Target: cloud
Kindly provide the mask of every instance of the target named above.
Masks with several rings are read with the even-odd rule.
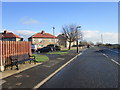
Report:
[[[35,33],[34,31],[26,30],[16,30],[16,33],[21,34],[19,35],[29,36]]]
[[[36,33],[36,32],[29,30],[16,30],[15,33],[16,33],[20,36],[24,38],[25,41],[27,41],[29,37]]]
[[[39,24],[41,23],[37,20],[30,18],[23,18],[19,21],[23,24],[26,25],[34,25]]]
[[[83,38],[88,41],[91,41],[95,43],[99,41],[100,43],[101,41],[101,33],[103,37],[103,43],[114,43],[112,44],[117,43],[118,43],[118,33],[106,32],[95,31],[89,30],[86,30],[82,31],[82,32],[84,36]]]

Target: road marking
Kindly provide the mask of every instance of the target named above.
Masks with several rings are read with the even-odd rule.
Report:
[[[113,59],[110,59],[110,60],[120,66],[120,63],[119,63]],[[109,57],[105,54],[103,54],[104,56],[108,58]]]
[[[105,54],[103,54],[104,56],[108,58],[109,57]]]
[[[113,59],[110,60],[112,61],[118,65],[120,66],[120,64],[116,61]]]
[[[77,55],[70,60],[59,68],[51,74],[46,78],[39,83],[35,86],[34,85],[33,89],[37,89],[38,88],[46,82],[56,74],[66,66],[71,62],[76,59],[76,58],[82,54],[83,53],[81,53]]]

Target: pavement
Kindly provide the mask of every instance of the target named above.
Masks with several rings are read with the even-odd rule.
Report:
[[[5,70],[6,71],[0,72],[1,78],[0,76],[0,80],[4,78],[6,78],[14,74],[16,74],[28,69],[29,69],[38,65],[43,64],[41,63],[35,63],[37,64],[31,63],[32,64],[27,63],[25,64],[19,64],[19,69],[21,70],[16,70],[16,68],[15,70],[16,66],[12,71],[10,67]]]
[[[71,50],[69,54],[63,55],[49,55],[51,56],[48,55],[49,59],[50,60],[39,65],[38,63],[35,67],[34,65],[33,67],[22,71],[18,73],[14,73],[14,74],[8,77],[2,79],[2,87],[3,89],[8,88],[8,89],[21,88],[32,88],[38,84],[40,82],[47,77],[56,70],[72,58],[77,55],[76,50]]]
[[[38,90],[44,88],[102,88],[116,89],[120,88],[120,77],[118,72],[119,72],[120,65],[119,65],[111,60],[117,59],[115,58],[117,57],[117,53],[116,55],[113,49],[113,51],[106,50],[108,49],[104,49],[98,47],[94,47],[90,48],[85,51],[73,61],[63,69],[54,76],[40,87],[39,88]],[[108,57],[105,56],[107,53]],[[111,57],[111,54],[114,54],[114,56],[112,55]]]

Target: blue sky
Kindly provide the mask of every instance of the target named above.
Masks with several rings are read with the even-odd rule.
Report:
[[[114,40],[111,42],[111,35],[114,34],[113,37],[114,36],[113,38],[117,39],[116,36],[115,36],[117,32],[118,34],[118,3],[116,2],[15,2],[3,2],[2,5],[2,22],[3,26],[2,29],[7,29],[14,32],[19,35],[19,34],[24,37],[26,38],[28,37],[34,33],[39,32],[42,30],[44,30],[49,33],[52,33],[52,29],[53,25],[56,29],[55,30],[56,35],[58,35],[62,30],[62,25],[69,24],[74,24],[81,25],[82,27],[82,31],[85,33],[84,36],[88,41],[92,41],[94,42],[98,40],[100,40],[100,34],[106,34],[102,36],[107,40],[104,42],[108,43],[117,43],[117,40],[115,42]],[[94,34],[99,34],[97,39],[90,36]],[[107,37],[105,36],[108,35]]]

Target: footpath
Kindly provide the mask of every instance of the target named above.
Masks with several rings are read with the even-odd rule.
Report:
[[[70,50],[68,54],[60,55],[57,54],[53,55],[48,55],[49,59],[49,61],[43,63],[39,63],[34,65],[34,64],[31,65],[30,63],[27,68],[26,66],[28,65],[23,66],[26,67],[26,69],[22,67],[21,70],[22,71],[17,71],[15,72],[15,70],[8,70],[1,75],[3,75],[1,81],[2,89],[7,89],[5,88],[9,89],[22,88],[33,88],[35,86],[50,75],[52,73],[64,64],[77,55],[79,53],[76,53],[76,50]],[[9,74],[9,72],[13,74],[6,75],[8,72]],[[80,52],[83,50],[85,49],[81,49]],[[13,71],[14,73],[12,73]]]

